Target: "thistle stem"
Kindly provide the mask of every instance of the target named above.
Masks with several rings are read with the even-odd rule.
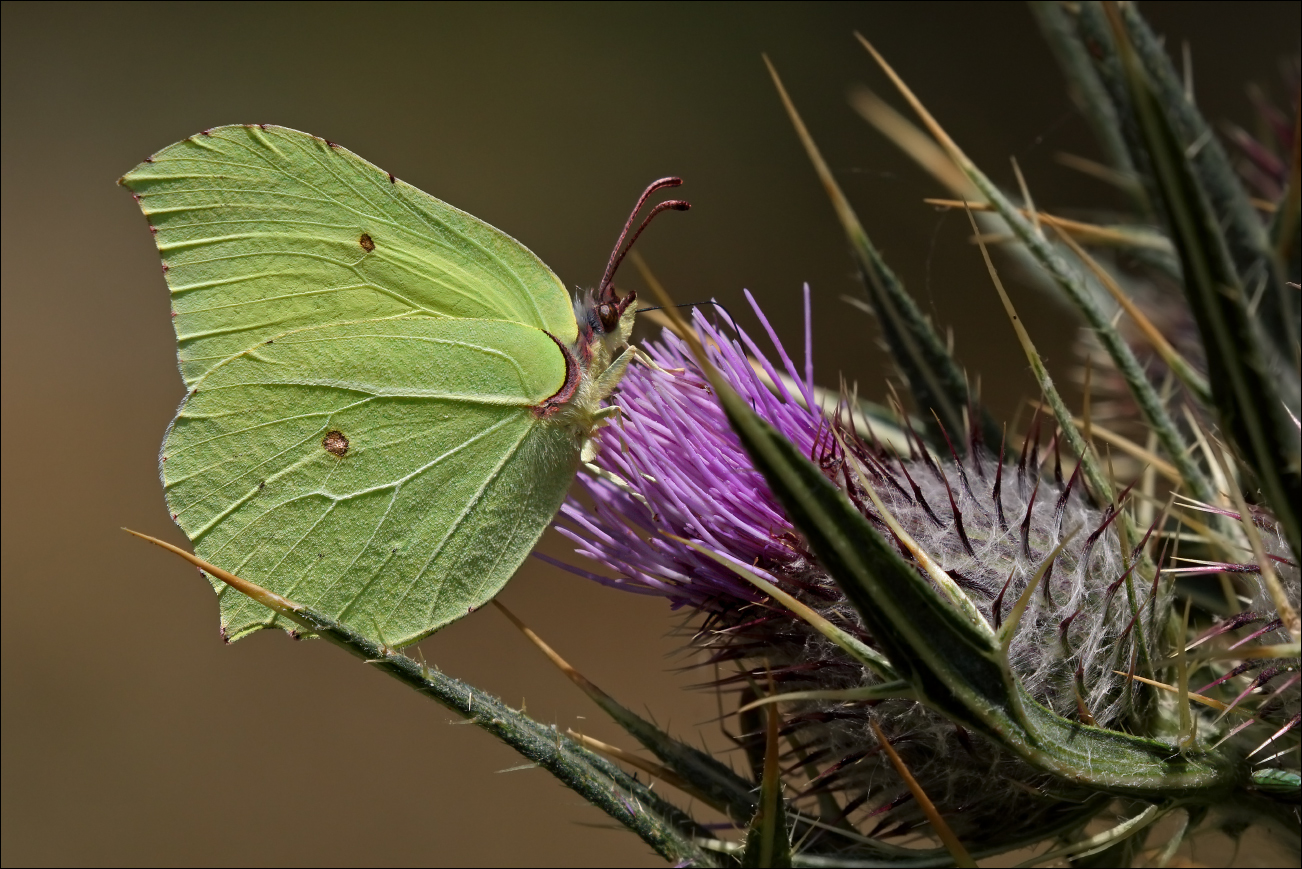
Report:
[[[372,640],[335,621],[214,566],[172,544],[126,529],[131,534],[168,550],[297,623],[307,631],[333,643],[492,734],[637,835],[663,857],[677,865],[716,866],[717,860],[692,840],[712,838],[710,833],[614,764],[577,744],[573,739],[514,710],[495,697]]]

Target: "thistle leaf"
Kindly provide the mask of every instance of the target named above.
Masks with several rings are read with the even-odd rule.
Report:
[[[1182,263],[1185,293],[1202,338],[1213,395],[1221,425],[1254,475],[1295,556],[1302,551],[1302,524],[1298,513],[1302,502],[1302,465],[1296,427],[1289,418],[1281,388],[1287,389],[1287,378],[1264,358],[1262,341],[1249,313],[1241,282],[1214,210],[1167,110],[1169,101],[1153,87],[1150,74],[1140,66],[1138,52],[1132,52],[1116,15],[1113,28],[1120,47],[1128,87],[1154,173],[1154,182]]]
[[[1175,140],[1185,143],[1189,175],[1214,217],[1209,225],[1221,238],[1240,283],[1246,287],[1264,281],[1263,295],[1257,307],[1257,324],[1270,338],[1275,350],[1284,360],[1292,361],[1299,341],[1299,296],[1286,287],[1266,226],[1257,214],[1219,139],[1185,92],[1180,78],[1159,40],[1132,4],[1116,5],[1129,42],[1148,79],[1154,96],[1162,106]],[[1151,151],[1147,123],[1141,119],[1140,128]],[[1294,376],[1291,390],[1296,394],[1298,384]]]
[[[1036,865],[1058,857],[1067,857],[1071,859],[1082,858],[1108,851],[1134,836],[1165,815],[1171,809],[1158,805],[1150,805],[1134,816],[1106,830],[1086,839],[1046,852],[1018,865],[1024,867]],[[1128,861],[1120,864],[1106,863],[1098,865],[1129,865]]]
[[[1296,284],[1302,277],[1302,240],[1299,236],[1299,227],[1302,222],[1302,145],[1302,112],[1295,119],[1290,171],[1286,190],[1281,198],[1268,230],[1272,246],[1290,281]]]
[[[750,818],[757,809],[752,784],[712,756],[669,735],[655,725],[625,707],[575,669],[501,603],[495,600],[494,605],[565,675],[618,724],[696,791],[703,800],[736,819],[743,820]]]
[[[1151,208],[1137,179],[1136,168],[1120,126],[1116,108],[1087,50],[1078,37],[1075,24],[1065,6],[1057,0],[1036,0],[1029,5],[1040,28],[1068,82],[1069,93],[1089,124],[1111,167],[1130,182],[1126,188],[1138,213],[1151,220]]]

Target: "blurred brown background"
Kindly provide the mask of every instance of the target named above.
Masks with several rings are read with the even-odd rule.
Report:
[[[135,204],[113,181],[153,151],[211,125],[272,121],[322,135],[525,241],[571,285],[595,282],[632,198],[654,176],[682,174],[694,211],[662,220],[640,248],[680,301],[718,297],[740,314],[742,287],[752,289],[789,342],[799,347],[798,288],[807,279],[815,292],[816,364],[826,385],[842,372],[879,397],[885,373],[867,319],[837,299],[857,289],[841,233],[780,108],[759,57],[769,52],[873,237],[923,305],[954,330],[957,350],[1000,416],[1009,416],[1031,384],[959,215],[938,213],[919,200],[942,191],[849,111],[844,92],[856,80],[888,88],[850,32],[859,28],[882,49],[969,153],[1006,184],[1016,155],[1041,206],[1110,202],[1108,190],[1055,164],[1057,151],[1097,155],[1025,8],[1019,4],[825,4],[661,5],[93,5],[3,4],[3,863],[8,864],[489,864],[657,865],[654,854],[599,814],[538,770],[504,773],[518,758],[473,727],[447,726],[451,715],[330,647],[266,633],[228,648],[219,643],[213,594],[188,566],[119,532],[124,525],[185,542],[167,518],[156,470],[157,446],[182,393],[159,260]],[[504,591],[504,600],[598,684],[687,737],[719,743],[713,695],[683,690],[706,674],[676,672],[674,617],[663,602],[610,591],[534,562]],[[1242,86],[1253,80],[1277,90],[1276,60],[1298,49],[1299,3],[1144,4],[1171,45],[1191,41],[1199,102],[1213,119],[1251,120]],[[425,658],[550,722],[630,745],[495,612],[487,609],[421,644]],[[1015,284],[1016,298],[1050,364],[1064,371],[1075,326],[1065,310]]]

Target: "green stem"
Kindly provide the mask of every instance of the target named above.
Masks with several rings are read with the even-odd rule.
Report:
[[[712,838],[710,833],[697,825],[689,816],[645,787],[614,764],[578,745],[569,737],[514,710],[494,696],[382,646],[321,615],[305,609],[298,612],[300,624],[485,730],[557,778],[560,782],[636,834],[665,859],[679,865],[715,866],[715,858],[695,845],[693,838]]]
[[[327,617],[206,562],[180,548],[125,528],[129,533],[177,554],[254,600],[301,626],[304,630],[338,646],[492,734],[637,835],[665,859],[679,866],[718,866],[716,858],[700,848],[695,841],[712,839],[712,834],[684,813],[606,759],[584,748],[552,726],[546,726],[507,706],[498,698],[430,668]]]

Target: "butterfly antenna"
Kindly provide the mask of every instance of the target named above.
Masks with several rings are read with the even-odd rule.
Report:
[[[629,216],[612,253],[606,270],[598,286],[597,295],[598,301],[602,301],[609,291],[610,284],[619,266],[639,236],[657,215],[666,210],[686,211],[691,207],[689,202],[681,200],[668,200],[657,204],[636,229],[626,245],[625,241],[637,216],[651,195],[662,189],[680,186],[683,182],[679,177],[667,177],[658,180],[649,185],[641,195]]]

